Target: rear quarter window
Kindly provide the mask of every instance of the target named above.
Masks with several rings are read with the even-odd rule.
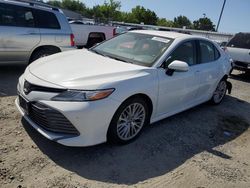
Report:
[[[200,56],[200,62],[202,63],[206,63],[215,61],[220,58],[220,53],[213,43],[209,42],[210,41],[205,41],[201,40],[200,42],[199,40]]]
[[[35,27],[34,19],[32,10],[29,8],[24,7],[20,6],[5,4],[0,3],[0,25],[5,26],[25,27]]]
[[[34,10],[35,17],[36,21],[36,25],[38,28],[53,29],[59,29],[61,28],[59,23],[55,14],[51,12],[40,10]]]
[[[214,46],[215,60],[219,59],[221,55],[218,49]]]

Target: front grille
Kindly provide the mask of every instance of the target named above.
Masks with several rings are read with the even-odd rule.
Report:
[[[246,68],[249,66],[247,65],[249,64],[245,63],[239,61],[236,61],[235,63],[234,61],[235,65],[236,65]]]
[[[24,86],[24,92],[27,94],[33,91],[46,92],[59,93],[67,90],[65,89],[53,88],[47,87],[36,85],[31,83],[26,80],[25,79]]]
[[[57,133],[62,133],[66,134],[79,135],[79,133],[77,130],[65,116],[59,112],[53,109],[38,102],[34,102],[36,103],[31,103],[29,109],[29,116],[31,119],[33,121],[39,126],[45,130]]]

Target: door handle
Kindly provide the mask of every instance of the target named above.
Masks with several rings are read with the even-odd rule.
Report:
[[[197,73],[201,72],[202,71],[198,70],[196,71],[194,72]]]

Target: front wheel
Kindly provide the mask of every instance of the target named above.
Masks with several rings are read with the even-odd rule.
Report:
[[[215,90],[211,99],[212,104],[220,104],[224,97],[226,93],[227,89],[227,84],[226,79],[225,81],[224,79],[220,81],[216,88],[216,90]]]
[[[141,133],[142,129],[145,125],[149,123],[149,111],[147,103],[142,99],[140,98],[133,98],[124,102],[118,109],[113,117],[109,127],[107,138],[109,142],[117,144],[124,144],[128,143],[137,137]]]

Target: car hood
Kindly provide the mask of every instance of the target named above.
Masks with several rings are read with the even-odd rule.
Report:
[[[40,59],[32,63],[29,67],[29,72],[34,76],[45,81],[67,88],[72,89],[98,89],[107,84],[113,82],[117,82],[121,80],[127,79],[137,74],[143,70],[148,68],[142,66],[131,64],[116,60],[96,54],[90,51],[83,49],[85,50],[74,50],[60,53],[46,57]]]

